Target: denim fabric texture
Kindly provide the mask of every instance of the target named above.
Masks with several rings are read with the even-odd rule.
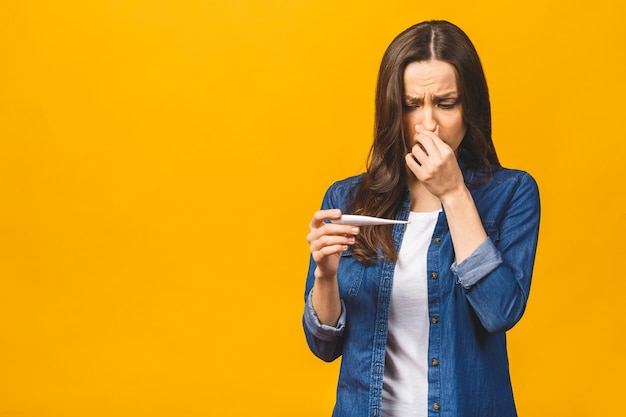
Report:
[[[496,171],[486,183],[476,186],[468,185],[488,237],[467,259],[457,265],[444,210],[439,215],[427,254],[428,291],[430,326],[429,332],[428,417],[512,417],[517,416],[510,379],[505,332],[514,326],[523,315],[528,299],[539,231],[540,205],[537,183],[527,172],[502,168]],[[310,303],[310,294],[314,281],[315,262],[311,259],[306,284],[303,323],[307,343],[314,354],[326,362],[342,357],[333,417],[380,417],[381,409],[388,315],[395,263],[381,259],[373,266],[366,266],[355,260],[349,248],[342,256],[339,264],[338,279],[343,311],[337,327],[321,325]],[[327,191],[322,204],[323,209],[340,208],[345,214],[351,196],[363,176],[355,176],[335,183]],[[391,225],[396,248],[400,247],[406,225]],[[396,219],[407,220],[409,213],[411,196],[407,190],[406,199]],[[467,169],[464,173],[467,184],[477,183],[483,174]]]

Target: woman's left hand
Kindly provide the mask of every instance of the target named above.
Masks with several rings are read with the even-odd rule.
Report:
[[[462,173],[458,164],[456,155],[454,150],[439,137],[439,130],[437,127],[434,132],[428,131],[418,125],[415,128],[416,132],[414,136],[414,140],[415,144],[412,148],[410,153],[405,156],[406,163],[409,168],[430,193],[441,199],[448,193],[456,191],[465,186]]]

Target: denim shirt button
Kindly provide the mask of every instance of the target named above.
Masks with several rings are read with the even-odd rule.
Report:
[[[390,286],[390,281],[389,279],[385,279],[384,282],[384,287],[387,288]]]
[[[434,238],[434,243],[439,244],[441,242],[441,238],[437,237],[438,238]]]
[[[431,272],[431,278],[434,279],[438,279],[438,273],[436,272]]]
[[[385,327],[384,323],[380,323],[379,328],[379,329],[382,333],[383,331],[384,333]]]
[[[431,361],[432,366],[436,366],[435,367],[439,365],[439,363],[438,359],[434,358]]]
[[[434,403],[433,405],[433,409],[435,410],[439,410],[441,408],[439,403]]]
[[[434,324],[438,324],[439,322],[439,318],[437,317],[433,317],[432,316],[431,321]]]

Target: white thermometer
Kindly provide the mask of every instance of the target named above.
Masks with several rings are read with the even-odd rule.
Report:
[[[330,220],[331,223],[348,225],[359,226],[384,225],[391,224],[407,224],[410,222],[408,221],[397,220],[381,218],[369,216],[344,214],[338,219],[334,219]]]

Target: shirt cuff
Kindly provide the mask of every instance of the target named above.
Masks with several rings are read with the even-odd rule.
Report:
[[[311,334],[315,337],[325,341],[331,341],[342,335],[345,327],[346,311],[343,300],[341,300],[341,313],[336,327],[327,325],[321,323],[312,305],[312,290],[308,295],[305,307],[304,322]]]
[[[451,270],[457,278],[457,282],[461,284],[464,288],[469,289],[503,263],[501,253],[490,238],[486,238],[474,251],[470,256],[457,265],[456,261],[451,265]]]

